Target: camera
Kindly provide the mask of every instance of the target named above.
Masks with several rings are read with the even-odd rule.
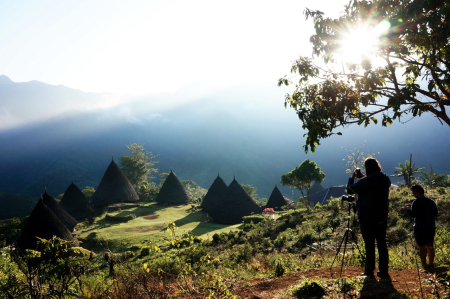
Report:
[[[361,169],[359,168],[357,168],[355,169],[356,173],[356,178],[360,178],[359,179],[363,177],[362,172],[361,174]]]
[[[346,201],[350,203],[355,201],[355,197],[350,195],[344,195],[341,197],[341,201]]]

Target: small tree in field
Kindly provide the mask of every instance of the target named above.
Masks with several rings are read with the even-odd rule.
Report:
[[[326,175],[321,170],[319,166],[313,161],[306,159],[298,166],[290,172],[281,176],[281,184],[286,186],[293,187],[299,189],[302,195],[306,200],[308,208],[309,210],[310,204],[309,198],[311,185],[315,182],[322,183]],[[304,195],[306,190],[306,196]]]
[[[95,191],[94,187],[88,186],[86,186],[82,191],[82,192],[85,196],[88,200],[89,199],[94,195]]]
[[[390,175],[393,177],[403,177],[404,180],[408,188],[411,187],[412,180],[415,180],[415,177],[413,175],[420,173],[426,167],[416,167],[415,164],[411,164],[411,162],[407,160],[406,160],[404,165],[401,164],[403,163],[399,163],[399,167],[396,167],[397,171],[394,171],[394,175]]]
[[[347,158],[346,166],[347,166],[346,173],[350,174],[357,168],[363,169],[364,167],[364,163],[365,159],[374,157],[377,153],[370,154],[366,152],[363,152],[363,150],[366,145],[366,141],[360,149],[356,151],[355,147],[354,149],[355,151],[351,150],[348,150],[344,148],[347,154]],[[346,159],[343,159],[344,162]]]
[[[153,160],[158,156],[153,154],[150,152],[146,152],[143,145],[138,144],[134,143],[126,146],[131,151],[131,155],[121,155],[119,158],[119,164],[121,168],[134,188],[137,189],[141,186],[142,183],[147,181],[153,179],[152,173],[157,173],[159,170],[153,167],[158,162]]]

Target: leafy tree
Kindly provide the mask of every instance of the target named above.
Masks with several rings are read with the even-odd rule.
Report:
[[[431,166],[430,167],[430,171],[428,172],[424,172],[419,175],[419,178],[426,187],[430,188],[434,188],[435,186],[435,179],[436,175],[433,170]]]
[[[298,166],[290,172],[281,176],[281,184],[285,185],[299,189],[303,197],[306,201],[309,210],[310,204],[309,198],[311,185],[315,182],[322,183],[326,175],[321,170],[319,166],[313,161],[306,159]],[[306,191],[306,196],[304,195]]]
[[[442,187],[446,187],[450,184],[447,178],[447,174],[437,174],[433,171],[432,167],[430,167],[430,171],[421,173],[419,176],[420,181],[421,180],[423,184],[429,188]]]
[[[294,108],[306,132],[305,152],[314,152],[320,140],[335,134],[342,135],[335,129],[353,124],[368,126],[372,120],[376,125],[380,119],[382,126],[392,125],[393,120],[402,121],[406,115],[408,120],[425,112],[432,114],[441,122],[450,126],[450,119],[446,110],[450,103],[450,42],[450,2],[445,0],[375,0],[369,1],[355,0],[346,5],[339,18],[335,19],[325,17],[323,12],[305,9],[305,18],[313,17],[315,32],[310,39],[313,50],[313,58],[301,57],[292,64],[291,72],[300,76],[292,94],[286,94],[285,105]],[[349,39],[359,36],[363,37],[374,36],[373,46],[366,49],[356,62],[345,56],[345,46],[359,47],[357,43],[349,44]],[[290,78],[286,77],[279,79],[278,85],[290,85],[295,75]]]
[[[203,198],[206,194],[208,190],[199,186],[197,183],[191,180],[181,180],[180,182],[184,187],[187,193],[189,198],[194,202],[201,203],[201,202]]]
[[[396,167],[397,171],[394,171],[395,174],[390,176],[395,177],[403,177],[404,180],[408,188],[412,186],[411,185],[412,181],[416,179],[413,175],[416,174],[420,173],[425,167],[416,167],[415,164],[411,164],[411,162],[407,160],[406,160],[404,165],[401,164],[403,163],[399,163],[399,167]]]
[[[150,195],[150,186],[148,182],[141,182],[143,183],[139,186],[138,193],[137,191],[140,200],[142,201],[146,201],[149,199]]]
[[[164,172],[162,173],[160,173],[159,176],[160,176],[160,180],[159,184],[161,187],[164,183],[166,179],[169,175],[171,173]]]
[[[438,174],[440,175],[435,175],[434,180],[435,178],[435,187],[450,187],[450,183],[449,176],[446,174]]]
[[[350,150],[344,149],[347,153],[347,160],[346,164],[347,166],[346,173],[350,174],[351,173],[357,168],[364,169],[364,163],[365,159],[373,157],[377,154],[376,153],[370,154],[363,152],[363,149],[366,145],[366,140],[363,145],[357,152],[355,147],[354,150],[356,151]]]
[[[152,173],[157,173],[159,170],[153,167],[158,162],[153,160],[158,156],[153,154],[150,152],[146,152],[143,145],[134,143],[125,146],[131,151],[131,155],[121,155],[119,158],[119,164],[122,170],[125,174],[135,189],[138,189],[142,183],[147,181],[153,179]]]
[[[94,195],[95,191],[94,187],[86,186],[82,191],[82,192],[85,196],[88,200],[89,199]]]
[[[250,184],[242,184],[243,189],[246,191],[249,196],[255,199],[259,196],[256,193],[257,187],[254,186]]]

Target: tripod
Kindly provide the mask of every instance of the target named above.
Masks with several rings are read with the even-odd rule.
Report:
[[[355,245],[356,245],[357,249],[361,256],[361,252],[358,245],[356,237],[354,233],[350,227],[351,210],[354,205],[354,203],[350,202],[348,202],[348,210],[347,223],[347,227],[343,237],[338,247],[334,258],[332,263],[330,267],[330,272],[332,276],[332,268],[341,250],[342,246],[342,244],[344,244],[342,261],[341,260],[340,277],[342,277],[342,272],[344,264],[345,254],[349,238],[349,234],[353,241]],[[363,259],[365,260],[364,256]]]

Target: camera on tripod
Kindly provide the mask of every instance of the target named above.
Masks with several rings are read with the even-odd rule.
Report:
[[[354,202],[355,201],[355,197],[350,195],[344,195],[341,197],[341,201],[346,201],[350,203]]]

